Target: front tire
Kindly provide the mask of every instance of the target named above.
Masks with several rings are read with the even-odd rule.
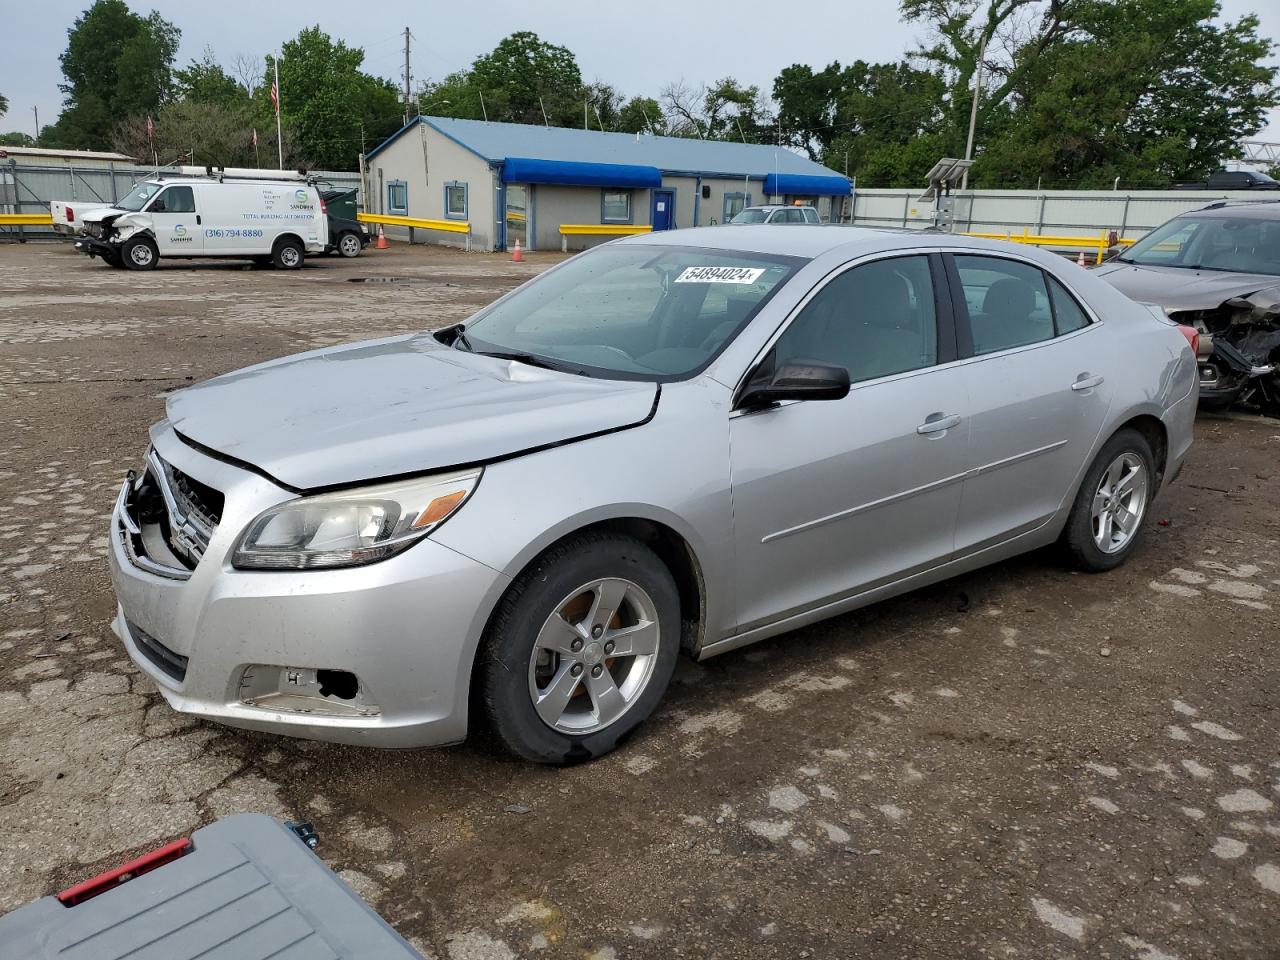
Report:
[[[655,710],[668,685],[679,653],[680,619],[678,590],[669,570],[647,546],[627,536],[598,533],[578,535],[547,551],[516,579],[499,604],[481,647],[476,676],[479,709],[490,730],[507,751],[531,762],[559,765],[588,761],[611,751]]]
[[[359,256],[362,251],[363,246],[358,235],[353,232],[344,232],[340,237],[337,246],[338,251],[344,258],[353,258]]]
[[[275,268],[285,270],[296,270],[302,266],[305,255],[302,245],[296,240],[291,238],[283,238],[275,244],[272,254],[272,262]]]
[[[154,241],[147,237],[131,237],[121,247],[120,256],[125,266],[134,270],[150,270],[155,268],[158,257],[158,249]]]
[[[1073,565],[1086,572],[1101,572],[1113,569],[1123,563],[1134,549],[1142,534],[1142,523],[1158,486],[1151,447],[1141,433],[1130,428],[1120,431],[1105,444],[1087,473],[1078,492],[1063,535],[1063,541]]]

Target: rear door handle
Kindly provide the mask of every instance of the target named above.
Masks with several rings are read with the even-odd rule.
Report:
[[[957,415],[947,415],[939,413],[929,415],[925,422],[916,427],[916,432],[921,435],[927,435],[941,432],[957,426],[961,421],[961,417]]]
[[[1086,374],[1081,374],[1071,386],[1072,391],[1080,391],[1092,388],[1098,386],[1103,383],[1104,379],[1102,376],[1093,376]]]

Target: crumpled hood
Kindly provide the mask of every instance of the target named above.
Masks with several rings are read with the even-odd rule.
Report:
[[[124,214],[125,211],[109,206],[91,209],[80,215],[80,220],[87,222],[100,222],[106,219]]]
[[[425,333],[334,347],[269,362],[217,377],[171,395],[166,406],[169,420],[180,435],[218,453],[252,465],[293,488],[308,490],[482,462],[645,422],[653,411],[658,389],[656,383],[593,379],[452,349]]]
[[[1094,275],[1102,278],[1133,300],[1157,304],[1169,310],[1200,310],[1216,308],[1229,299],[1280,285],[1280,277],[1248,273],[1226,273],[1217,271],[1148,266],[1136,266],[1112,261],[1093,270]]]

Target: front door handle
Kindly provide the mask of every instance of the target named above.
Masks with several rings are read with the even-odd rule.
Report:
[[[941,413],[935,413],[928,416],[925,422],[916,427],[916,432],[921,435],[928,435],[942,432],[958,425],[962,418],[958,415],[948,415]]]
[[[197,225],[201,225],[202,223],[201,215],[197,214],[196,219],[196,221]]]
[[[1072,391],[1083,391],[1098,386],[1103,383],[1104,379],[1102,376],[1093,376],[1087,374],[1081,374],[1071,386]]]

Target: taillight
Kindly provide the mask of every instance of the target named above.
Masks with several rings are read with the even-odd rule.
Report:
[[[320,207],[322,214],[327,215],[327,202],[322,195],[320,198]]]
[[[171,862],[188,853],[192,848],[192,842],[188,837],[170,843],[123,865],[58,893],[56,898],[65,906],[71,907],[108,891],[134,878]]]
[[[1189,325],[1179,324],[1178,329],[1186,339],[1194,356],[1198,356],[1200,335],[1197,329]]]
[[[66,209],[66,218],[68,223],[75,222],[75,216],[73,208],[68,206],[64,209]]]

